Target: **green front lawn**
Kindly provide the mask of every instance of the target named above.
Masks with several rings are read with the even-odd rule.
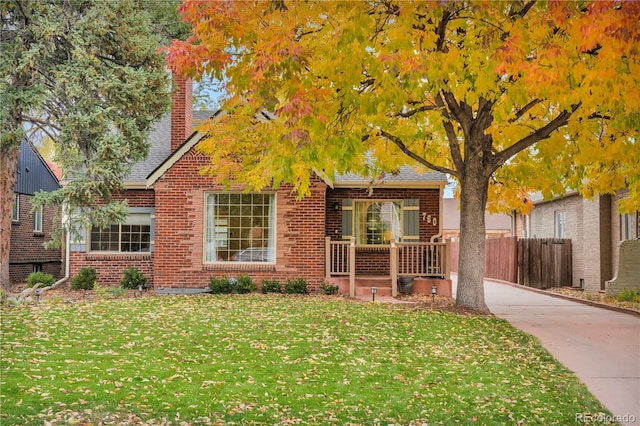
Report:
[[[374,303],[359,303],[341,299],[256,294],[225,296],[150,297],[85,303],[6,309],[2,311],[2,348],[0,424],[69,424],[79,422],[114,424],[234,424],[441,424],[572,424],[577,413],[608,412],[579,381],[530,337],[498,319],[482,316],[467,316]]]

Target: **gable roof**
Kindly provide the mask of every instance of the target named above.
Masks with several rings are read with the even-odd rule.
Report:
[[[16,172],[16,183],[14,188],[14,192],[28,195],[33,195],[37,192],[42,191],[50,192],[60,188],[59,181],[47,163],[32,143],[24,138],[21,143],[18,158],[18,162]]]
[[[385,173],[379,183],[372,185],[378,187],[390,188],[425,187],[435,188],[443,187],[448,183],[448,179],[444,173],[429,170],[429,171],[422,173],[415,168],[410,166],[400,166],[398,173]],[[203,138],[204,134],[195,131],[182,145],[171,154],[166,156],[164,161],[158,163],[156,168],[150,171],[146,179],[146,189],[154,185],[156,181]],[[336,175],[332,184],[328,182],[326,183],[333,187],[354,188],[367,187],[371,186],[371,179],[352,173],[340,175]],[[214,119],[222,115],[223,111],[220,110],[214,113],[208,112],[209,116],[200,119],[205,119],[209,118]],[[317,173],[323,180],[327,181],[326,177],[321,173]],[[196,118],[196,113],[194,110],[194,118]]]
[[[139,162],[134,165],[130,174],[125,180],[125,185],[129,188],[146,188],[147,177],[171,155],[171,114],[167,113],[153,127],[149,135],[149,152],[147,158]],[[193,111],[193,116],[194,126],[214,115],[214,111]]]

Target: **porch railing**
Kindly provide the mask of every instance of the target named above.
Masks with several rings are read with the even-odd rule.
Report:
[[[345,241],[332,241],[330,237],[326,237],[325,250],[326,273],[325,274],[327,278],[334,276],[349,276],[349,281],[350,295],[355,297],[355,238],[353,237]]]
[[[398,253],[397,258],[397,270],[398,276],[433,277],[445,277],[446,273],[446,242],[434,243],[429,243],[417,242],[415,243],[398,243],[397,246]]]
[[[389,244],[390,268],[390,273],[392,285],[392,296],[397,296],[397,279],[401,276],[424,277],[438,277],[450,279],[450,262],[449,258],[450,248],[450,241],[441,242],[407,242],[397,243],[393,241]],[[355,269],[356,245],[353,237],[345,241],[332,241],[330,237],[326,237],[325,251],[326,267],[326,277],[339,276],[349,276],[350,295],[355,296]]]

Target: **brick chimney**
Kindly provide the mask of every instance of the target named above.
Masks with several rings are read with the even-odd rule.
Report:
[[[172,87],[171,122],[171,152],[174,152],[193,132],[193,117],[192,94],[192,79],[181,75],[173,74]]]

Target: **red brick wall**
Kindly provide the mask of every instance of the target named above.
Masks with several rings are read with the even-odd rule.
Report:
[[[61,268],[62,250],[58,248],[45,250],[42,244],[50,240],[56,211],[51,207],[44,207],[43,212],[43,227],[42,232],[34,232],[34,216],[31,212],[32,204],[32,196],[20,194],[19,207],[19,222],[12,222],[10,242],[10,282],[23,282],[32,271],[35,265],[41,266],[43,272],[52,274],[57,278],[61,278]]]
[[[192,151],[179,160],[155,185],[156,197],[156,221],[155,284],[157,288],[207,288],[211,276],[235,276],[247,272],[259,285],[263,279],[277,279],[284,283],[287,278],[305,278],[313,291],[324,281],[325,184],[316,179],[311,188],[312,194],[301,201],[296,201],[296,195],[291,193],[291,186],[282,186],[276,193],[276,264],[241,265],[227,264],[203,264],[205,200],[205,193],[212,191],[224,191],[224,187],[215,184],[211,178],[201,175],[199,169],[208,163],[208,157],[196,154]],[[241,186],[232,186],[230,190],[242,190]]]
[[[174,74],[173,79],[172,95],[171,114],[171,152],[175,151],[178,147],[182,145],[193,132],[193,124],[192,116],[193,112],[192,95],[192,80],[180,75]]]
[[[98,282],[103,285],[118,286],[122,277],[124,269],[131,266],[135,267],[147,277],[148,281],[148,286],[153,286],[154,280],[153,254],[125,253],[102,254],[87,252],[71,252],[70,277],[74,277],[82,267],[91,267],[95,268],[98,276]],[[146,207],[154,207],[155,201],[155,195],[153,190],[140,190],[129,190],[119,193],[113,194],[112,199],[116,201],[120,201],[127,200],[129,208]]]
[[[388,247],[356,247],[356,275],[390,275],[390,251]]]
[[[141,207],[154,207],[155,203],[155,195],[153,190],[134,189],[136,190],[127,190],[123,192],[113,194],[111,198],[115,201],[122,201],[127,200],[128,205],[130,208]]]
[[[132,266],[136,268],[148,278],[147,286],[153,287],[154,283],[154,274],[153,253],[149,254],[95,254],[79,252],[70,252],[71,261],[70,270],[70,277],[72,278],[76,275],[82,267],[92,267],[97,271],[98,281],[101,285],[118,286],[123,275],[123,271],[128,267]]]

